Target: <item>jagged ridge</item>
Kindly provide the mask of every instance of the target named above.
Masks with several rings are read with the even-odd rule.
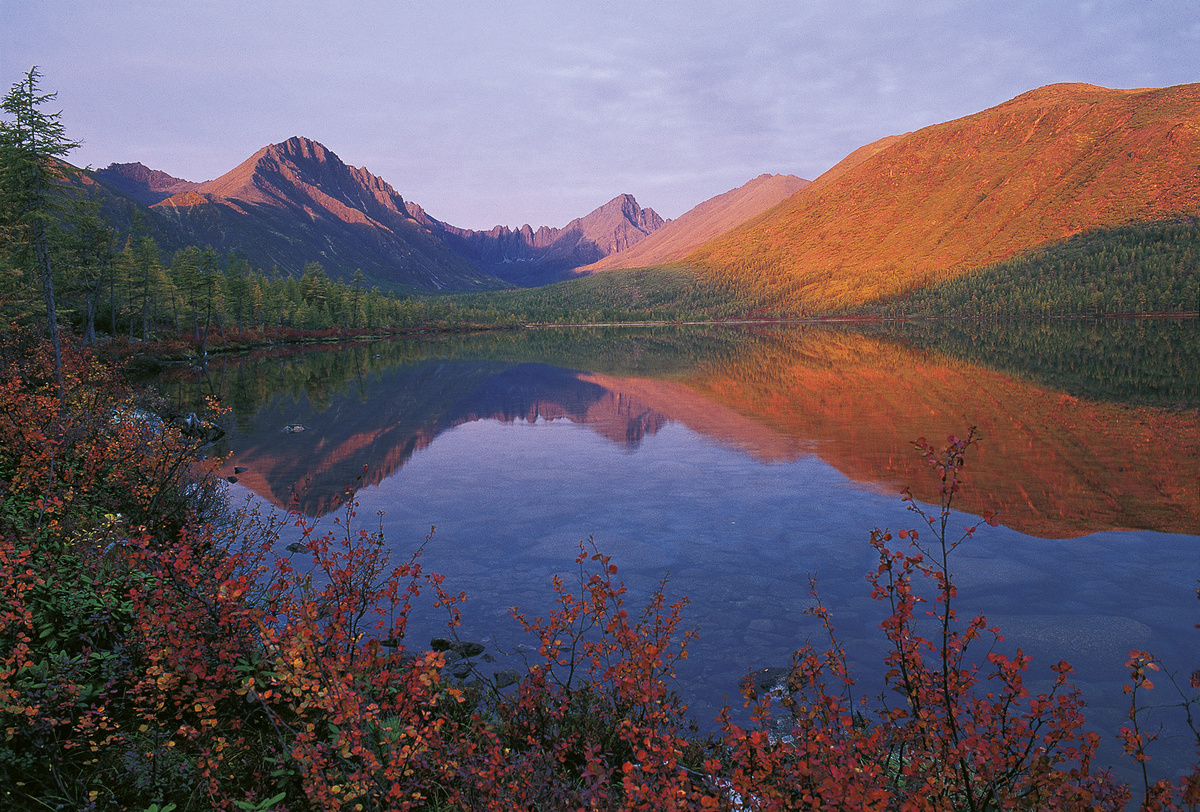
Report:
[[[475,290],[505,287],[501,279],[524,285],[539,285],[567,277],[572,269],[628,248],[663,226],[664,220],[651,209],[644,209],[626,193],[561,228],[523,226],[516,230],[501,226],[485,231],[462,229],[436,219],[366,169],[346,165],[328,148],[307,138],[295,137],[263,148],[233,170],[203,184],[179,179],[139,164],[114,164],[93,174],[97,180],[151,208],[172,245],[210,245],[222,252],[236,251],[256,266],[297,274],[308,262],[319,261],[331,276],[347,278],[360,268],[375,283],[447,290]]]
[[[667,223],[652,209],[641,207],[631,194],[622,194],[583,217],[573,220],[562,228],[542,227],[535,230],[527,224],[515,230],[505,226],[497,226],[488,231],[476,231],[458,228],[432,218],[418,206],[410,202],[407,209],[413,217],[440,235],[446,243],[485,271],[514,284],[529,286],[546,284],[570,277],[574,269],[632,247]]]
[[[93,172],[94,176],[112,185],[147,206],[160,202],[172,196],[195,188],[201,184],[174,177],[162,171],[150,169],[139,162],[132,163],[112,163],[108,167]]]

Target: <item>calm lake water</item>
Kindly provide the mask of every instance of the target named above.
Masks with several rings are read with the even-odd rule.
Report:
[[[164,379],[162,388],[184,404],[210,392],[229,404],[229,465],[245,468],[230,494],[282,506],[295,490],[304,513],[315,516],[337,510],[349,484],[369,528],[377,511],[397,559],[405,559],[436,525],[423,561],[468,595],[460,636],[485,642],[496,655],[528,643],[508,614],[512,605],[537,615],[550,607],[552,574],[571,574],[579,541],[589,538],[617,564],[637,608],[664,577],[669,597],[689,597],[684,625],[700,632],[677,678],[697,722],[707,728],[726,702],[743,714],[737,682],[751,668],[787,664],[795,648],[822,635],[806,610],[812,575],[854,662],[861,692],[878,695],[884,643],[865,576],[875,563],[868,531],[919,526],[898,495],[906,484],[923,504],[934,498],[934,481],[909,442],[922,435],[937,442],[977,425],[983,438],[968,458],[966,489],[951,527],[962,528],[986,510],[1000,510],[1001,527],[985,527],[953,555],[962,613],[981,611],[1032,657],[1031,688],[1048,687],[1053,662],[1071,661],[1109,764],[1120,758],[1113,734],[1125,718],[1123,662],[1131,649],[1153,650],[1185,680],[1200,664],[1200,411],[1200,344],[1195,322],[928,327],[870,335],[839,329],[765,327],[551,330],[369,343],[224,360]],[[1161,775],[1181,771],[1193,755],[1177,712],[1153,717],[1166,725],[1154,765]],[[445,616],[423,605],[409,627],[416,646],[442,630]]]

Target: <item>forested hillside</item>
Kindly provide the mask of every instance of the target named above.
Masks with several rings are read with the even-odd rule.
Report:
[[[1029,317],[1196,312],[1200,307],[1200,220],[1130,226],[1088,232],[1057,245],[989,266],[977,273],[956,278],[932,287],[915,290],[907,296],[878,304],[848,309],[846,313],[892,317]]]
[[[81,253],[65,245],[57,251],[58,316],[86,337],[98,333],[144,340],[170,332],[199,339],[210,334],[231,340],[248,332],[270,335],[282,329],[316,330],[374,328],[407,324],[404,299],[368,285],[360,273],[348,283],[330,279],[319,262],[308,263],[299,278],[255,269],[237,255],[222,256],[210,248],[187,247],[165,258],[154,238],[131,239],[122,244],[118,233],[101,228],[94,252]],[[45,319],[45,306],[37,277],[12,271],[0,278],[0,314],[10,322],[37,322]]]

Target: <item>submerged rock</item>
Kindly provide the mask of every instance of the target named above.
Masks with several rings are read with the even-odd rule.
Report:
[[[465,657],[469,657],[476,656],[483,653],[486,647],[482,643],[468,641],[459,643],[454,649]]]
[[[179,428],[182,434],[189,438],[198,440],[206,444],[215,442],[223,437],[226,433],[224,429],[208,420],[200,418],[194,412],[190,412],[186,415],[177,416],[171,419],[171,424]]]
[[[473,672],[473,667],[468,661],[460,660],[449,664],[443,668],[443,673],[447,673],[454,678],[459,680],[463,680],[469,677]]]
[[[792,674],[792,669],[787,667],[770,666],[750,672],[740,680],[739,685],[744,695],[752,699],[756,699],[763,695],[774,694],[782,694],[787,692],[789,680]]]
[[[517,683],[520,679],[520,673],[513,669],[499,669],[493,675],[493,682],[494,686],[498,691]]]
[[[433,651],[446,652],[453,652],[460,656],[468,658],[482,654],[486,648],[483,644],[471,641],[460,641],[442,637],[436,637],[431,640],[430,646]]]

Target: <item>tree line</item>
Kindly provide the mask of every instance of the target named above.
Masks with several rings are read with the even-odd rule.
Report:
[[[401,297],[368,284],[361,270],[348,282],[330,278],[318,262],[309,262],[297,278],[273,268],[268,272],[253,267],[234,252],[222,256],[210,247],[187,246],[166,257],[154,237],[133,231],[123,232],[105,223],[95,202],[75,195],[65,185],[59,216],[48,222],[45,236],[48,273],[55,286],[54,321],[69,322],[89,346],[101,335],[147,341],[166,332],[189,336],[202,345],[212,336],[225,342],[242,339],[247,333],[277,337],[280,330],[367,330],[416,324],[418,309]],[[19,243],[7,240],[0,248],[0,312],[8,322],[41,322],[47,319],[50,303],[42,294],[43,280]]]

